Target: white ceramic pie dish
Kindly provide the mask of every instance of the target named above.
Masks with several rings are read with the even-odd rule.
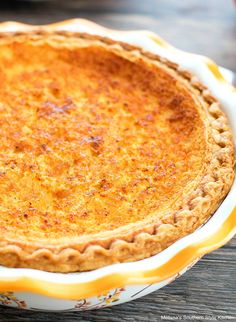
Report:
[[[37,310],[85,310],[105,307],[129,301],[145,295],[166,285],[185,272],[205,254],[225,244],[236,232],[236,202],[235,198],[236,188],[235,181],[232,189],[216,212],[206,224],[193,233],[181,239],[159,254],[137,262],[117,264],[88,272],[64,274],[47,272],[30,269],[17,269],[0,267],[0,304],[16,307]],[[145,31],[138,31],[124,32],[109,30],[88,21],[78,19],[41,27],[49,29],[78,31],[102,35],[140,46],[151,52],[156,53],[178,63],[182,68],[190,71],[202,81],[220,101],[228,117],[234,133],[234,142],[236,146],[236,92],[224,79],[216,65],[208,59],[204,57],[183,52],[176,49],[168,44],[156,35]],[[0,31],[15,31],[30,30],[39,27],[10,22],[0,24]]]

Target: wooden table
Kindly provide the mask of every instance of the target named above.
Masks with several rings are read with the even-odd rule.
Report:
[[[32,3],[17,1],[0,1],[0,21],[13,20],[31,23],[42,24],[77,17],[87,18],[106,26],[119,29],[147,29],[158,33],[173,44],[182,49],[209,56],[221,65],[236,71],[236,8],[231,0],[190,0],[186,1],[174,0],[72,0],[59,1],[53,0],[48,2]],[[30,312],[2,307],[0,309],[0,321],[59,321],[67,322],[82,321],[158,321],[165,320],[160,316],[169,315],[173,318],[164,321],[171,321],[178,319],[184,321],[231,321],[236,321],[236,237],[228,245],[206,256],[182,277],[166,287],[139,300],[111,308],[89,312],[51,313]]]

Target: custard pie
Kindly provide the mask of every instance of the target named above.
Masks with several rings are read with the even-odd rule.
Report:
[[[130,45],[104,38],[80,33],[35,31],[27,33],[0,33],[0,133],[1,137],[0,156],[0,264],[10,267],[25,267],[57,272],[70,272],[91,270],[114,263],[135,261],[149,257],[160,252],[184,236],[194,231],[210,218],[230,189],[234,175],[233,171],[234,155],[231,130],[219,103],[197,79],[174,63]]]

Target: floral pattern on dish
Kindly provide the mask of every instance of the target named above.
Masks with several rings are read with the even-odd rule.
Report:
[[[1,305],[5,305],[15,307],[24,309],[27,308],[27,305],[24,300],[21,300],[17,298],[13,292],[5,292],[0,294],[0,303]]]

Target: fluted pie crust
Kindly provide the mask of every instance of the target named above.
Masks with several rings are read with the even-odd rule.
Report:
[[[56,272],[69,272],[90,270],[114,263],[135,261],[157,254],[180,238],[194,231],[210,218],[228,192],[233,182],[234,155],[231,130],[218,102],[198,79],[172,62],[133,46],[101,37],[79,33],[34,31],[34,32],[0,34],[0,133],[1,137],[0,160],[0,264],[11,267],[27,267]]]

